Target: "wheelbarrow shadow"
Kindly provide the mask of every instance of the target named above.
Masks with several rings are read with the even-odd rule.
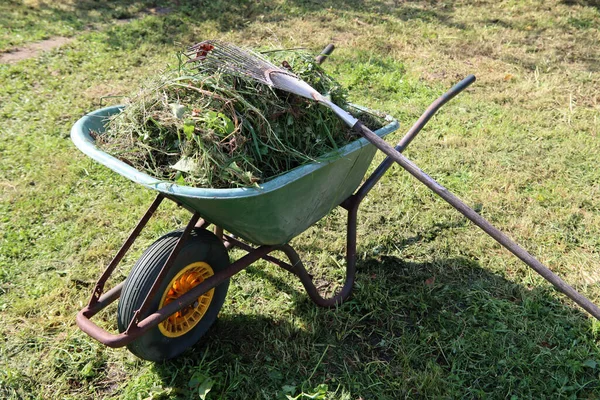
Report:
[[[267,269],[250,270],[254,278],[267,279],[291,300],[285,310],[260,312],[260,307],[240,313],[225,313],[202,341],[179,358],[153,367],[167,385],[173,385],[186,391],[197,376],[210,377],[215,392],[226,398],[235,398],[237,393],[268,393],[274,396],[290,386],[307,390],[323,383],[349,391],[356,398],[455,396],[478,397],[486,394],[494,396],[520,392],[535,397],[555,395],[570,390],[578,396],[600,394],[595,360],[600,360],[592,320],[571,305],[563,305],[552,288],[528,288],[509,281],[484,269],[475,261],[462,257],[413,262],[387,255],[360,260],[355,288],[351,299],[334,310],[315,307],[300,288]],[[379,382],[374,388],[372,380],[375,376]]]

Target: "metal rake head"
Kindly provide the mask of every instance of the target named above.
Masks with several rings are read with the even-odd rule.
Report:
[[[287,70],[277,67],[258,54],[249,50],[243,49],[232,44],[218,40],[207,40],[191,46],[185,54],[189,58],[188,62],[196,63],[198,69],[205,70],[221,70],[231,74],[250,78],[270,86],[275,86],[270,77],[274,73],[283,74],[291,76],[295,76]]]
[[[344,110],[325,98],[308,84],[287,70],[274,65],[258,54],[223,41],[217,40],[207,40],[191,46],[185,54],[189,58],[188,62],[196,63],[199,70],[219,70],[233,75],[250,78],[256,81],[318,102],[330,108],[351,127],[358,121]]]
[[[243,49],[232,44],[218,40],[207,40],[191,46],[185,54],[189,58],[188,62],[196,63],[199,70],[219,70],[234,75],[249,78],[264,84],[314,100],[318,100],[321,96],[316,90],[288,70],[276,66],[251,50]]]

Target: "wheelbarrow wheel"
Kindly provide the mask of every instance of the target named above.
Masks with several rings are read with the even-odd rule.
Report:
[[[214,323],[226,297],[229,284],[228,280],[204,294],[192,305],[179,311],[128,345],[128,349],[139,358],[152,361],[161,361],[175,357],[196,343]],[[156,293],[142,319],[179,297],[201,282],[229,265],[229,257],[223,243],[213,234],[203,229],[195,229],[190,234],[167,275]],[[117,314],[119,331],[124,332],[130,324],[135,312],[141,305],[182,233],[181,229],[162,236],[147,249],[133,267],[130,274],[126,279],[118,306]]]

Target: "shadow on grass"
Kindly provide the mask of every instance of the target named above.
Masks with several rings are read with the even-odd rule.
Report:
[[[13,7],[22,7],[24,14],[33,17],[32,21],[39,29],[56,24],[67,26],[75,32],[92,28],[96,25],[119,21],[130,22],[149,15],[154,16],[153,21],[139,25],[127,24],[107,29],[111,46],[129,48],[140,44],[140,40],[147,44],[172,43],[190,34],[190,27],[210,20],[220,32],[244,30],[248,24],[258,21],[284,24],[307,13],[320,13],[349,12],[357,15],[364,14],[374,14],[381,17],[392,16],[405,21],[415,19],[426,21],[437,21],[444,24],[460,27],[452,22],[452,6],[437,7],[436,2],[417,2],[412,5],[404,3],[399,4],[382,1],[320,1],[298,0],[283,3],[273,0],[250,1],[246,0],[232,2],[224,1],[196,1],[188,0],[166,1],[145,0],[131,1],[124,0],[110,1],[77,1],[67,7],[60,2],[56,3],[41,0],[34,5],[25,6],[15,1]],[[6,19],[0,15],[0,24],[10,27],[12,22],[10,15],[6,13]],[[380,23],[379,18],[368,23]],[[362,25],[368,22],[359,21]]]
[[[272,315],[234,314],[223,316],[200,343],[176,360],[153,365],[165,384],[177,387],[184,396],[197,396],[192,384],[200,377],[212,380],[212,391],[224,398],[281,397],[287,389],[290,395],[314,391],[317,385],[324,383],[332,390],[351,392],[351,398],[385,398],[445,396],[475,398],[485,396],[496,398],[512,395],[527,397],[573,396],[586,397],[600,394],[596,365],[600,362],[591,321],[571,305],[563,306],[549,289],[531,289],[510,282],[481,268],[478,263],[465,258],[437,259],[427,263],[413,263],[395,257],[383,256],[361,261],[353,298],[337,309],[321,309],[313,305],[304,293],[299,292],[282,279],[273,277],[273,283],[292,299],[291,309]],[[260,277],[269,279],[270,274],[260,271]]]
[[[269,22],[283,21],[291,17],[301,16],[307,12],[334,11],[349,11],[394,16],[404,20],[418,19],[426,21],[438,20],[449,24],[454,7],[449,4],[439,4],[435,1],[417,1],[410,4],[402,2],[352,0],[348,1],[336,0],[323,1],[303,0],[290,1],[283,4],[275,0],[243,0],[232,2],[222,0],[212,1],[179,0],[171,1],[143,0],[132,0],[100,1],[88,0],[78,1],[66,7],[62,2],[52,2],[41,0],[33,4],[25,6],[29,13],[38,13],[37,17],[44,23],[64,22],[76,29],[98,22],[110,20],[126,20],[150,14],[166,16],[173,14],[192,17],[199,21],[211,20],[216,22],[222,31],[243,27],[247,23],[258,19]],[[20,1],[8,0],[13,7],[23,6]]]
[[[206,1],[179,0],[173,1],[139,0],[97,1],[75,1],[70,8],[44,1],[38,2],[36,6],[30,6],[26,11],[36,16],[33,20],[30,15],[31,25],[36,25],[38,30],[56,24],[67,26],[76,32],[117,21],[126,21],[131,23],[112,25],[101,29],[108,35],[107,43],[116,48],[130,49],[143,45],[190,43],[203,39],[195,28],[206,22],[219,33],[245,30],[253,23],[275,23],[292,31],[296,20],[309,15],[324,25],[341,18],[346,21],[343,31],[362,30],[369,26],[392,24],[396,21],[421,21],[432,26],[444,26],[463,31],[471,31],[481,26],[498,26],[507,31],[520,32],[525,28],[506,17],[493,15],[480,21],[476,18],[464,19],[465,7],[446,2],[428,1],[399,2],[395,1],[331,0],[327,1],[299,0],[281,2],[276,0]],[[537,58],[529,59],[514,57],[507,53],[497,54],[476,41],[468,45],[469,49],[458,52],[452,45],[448,51],[458,56],[472,56],[477,55],[500,58],[506,62],[534,70],[540,62]],[[595,27],[595,20],[571,18],[567,24],[553,24],[553,29],[559,29],[564,40],[554,40],[557,54],[570,53],[573,30],[585,30]],[[575,54],[577,61],[584,62],[591,72],[598,70],[598,60],[586,50],[595,48],[595,43],[590,35],[581,35],[577,39],[583,49]],[[545,24],[538,28],[529,27],[520,45],[530,46],[547,35]],[[589,0],[564,0],[565,4],[598,8],[598,2]],[[390,44],[384,37],[371,41],[372,48],[384,52]],[[3,18],[0,12],[0,25],[12,26],[10,14]],[[469,12],[478,15],[477,7],[487,7],[483,4],[474,6]]]
[[[562,3],[569,6],[573,6],[577,5],[580,6],[591,7],[600,8],[600,0],[563,0]]]

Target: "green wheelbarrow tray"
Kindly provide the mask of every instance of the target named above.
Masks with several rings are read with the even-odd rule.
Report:
[[[300,166],[257,187],[225,189],[196,188],[159,180],[134,168],[99,149],[90,133],[103,134],[108,117],[120,113],[124,106],[112,106],[89,113],[76,122],[71,131],[72,141],[83,153],[121,175],[148,188],[162,193],[191,211],[199,213],[203,219],[223,228],[238,237],[257,245],[277,245],[286,243],[326,215],[352,194],[361,182],[377,149],[365,139],[360,138],[313,162]],[[398,129],[398,122],[387,116],[388,124],[375,132],[382,137]]]

